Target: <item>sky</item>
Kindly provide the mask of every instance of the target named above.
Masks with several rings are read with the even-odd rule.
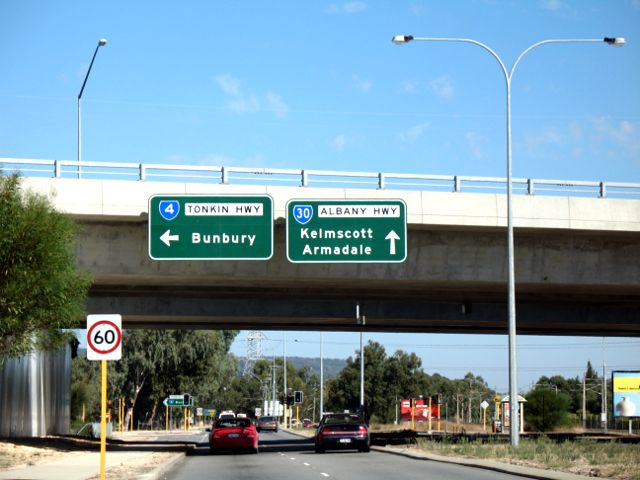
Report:
[[[505,81],[498,64],[485,50],[471,44],[417,41],[399,46],[390,42],[393,35],[472,38],[491,47],[509,67],[527,47],[541,40],[625,37],[628,43],[619,49],[602,43],[550,44],[528,53],[512,76],[513,177],[640,183],[640,0],[305,1],[90,1],[0,0],[0,157],[56,159],[77,158],[77,96],[100,37],[108,42],[98,53],[82,97],[82,156],[85,161],[152,163],[385,172],[505,177]],[[365,339],[380,340],[391,354],[398,348],[420,354],[426,371],[459,378],[469,370],[484,377],[492,387],[507,391],[506,336],[365,334]],[[640,342],[628,339],[519,337],[519,385],[524,389],[542,375],[580,376],[587,361],[613,368],[640,368]],[[326,333],[324,349],[326,357],[347,358],[358,348],[358,334]],[[318,333],[288,332],[288,355],[319,355]],[[282,332],[266,332],[272,348],[282,352]],[[234,353],[244,354],[244,331],[233,346]]]

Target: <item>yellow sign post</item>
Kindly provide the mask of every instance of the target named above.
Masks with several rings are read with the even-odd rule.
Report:
[[[106,470],[106,429],[107,383],[107,360],[101,360],[101,421],[100,444],[100,480],[105,480]]]
[[[122,321],[120,315],[112,314],[104,315],[87,315],[87,360],[99,360],[101,363],[101,398],[100,465],[100,480],[105,480],[106,470],[106,445],[107,423],[107,360],[119,360],[121,357],[122,335]]]

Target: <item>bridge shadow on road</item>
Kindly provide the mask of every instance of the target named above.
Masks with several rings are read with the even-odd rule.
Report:
[[[314,452],[314,444],[312,438],[292,438],[288,439],[274,438],[273,439],[261,437],[259,443],[259,448],[260,452]],[[208,442],[199,442],[194,447],[187,450],[186,455],[191,456],[201,456],[210,455],[209,446]],[[221,450],[220,453],[223,454],[227,453],[232,454],[242,453],[241,451],[233,450]]]

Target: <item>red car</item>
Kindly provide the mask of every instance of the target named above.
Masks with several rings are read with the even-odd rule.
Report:
[[[257,427],[257,431],[259,432],[263,430],[270,430],[278,432],[278,422],[276,417],[270,416],[262,416],[258,418]]]
[[[258,453],[258,433],[252,421],[248,418],[229,418],[225,419],[218,419],[209,434],[209,445],[211,454],[226,450],[237,449],[249,450],[253,453]]]

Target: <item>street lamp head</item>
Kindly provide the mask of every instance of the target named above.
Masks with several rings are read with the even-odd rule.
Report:
[[[107,40],[103,38],[101,39],[100,39],[98,44],[99,46],[103,46],[107,44]]]
[[[392,39],[393,43],[398,45],[407,43],[413,40],[415,38],[411,35],[395,35]]]
[[[617,46],[621,47],[621,46],[625,45],[626,41],[623,37],[606,37],[602,40],[606,43],[610,45]]]

